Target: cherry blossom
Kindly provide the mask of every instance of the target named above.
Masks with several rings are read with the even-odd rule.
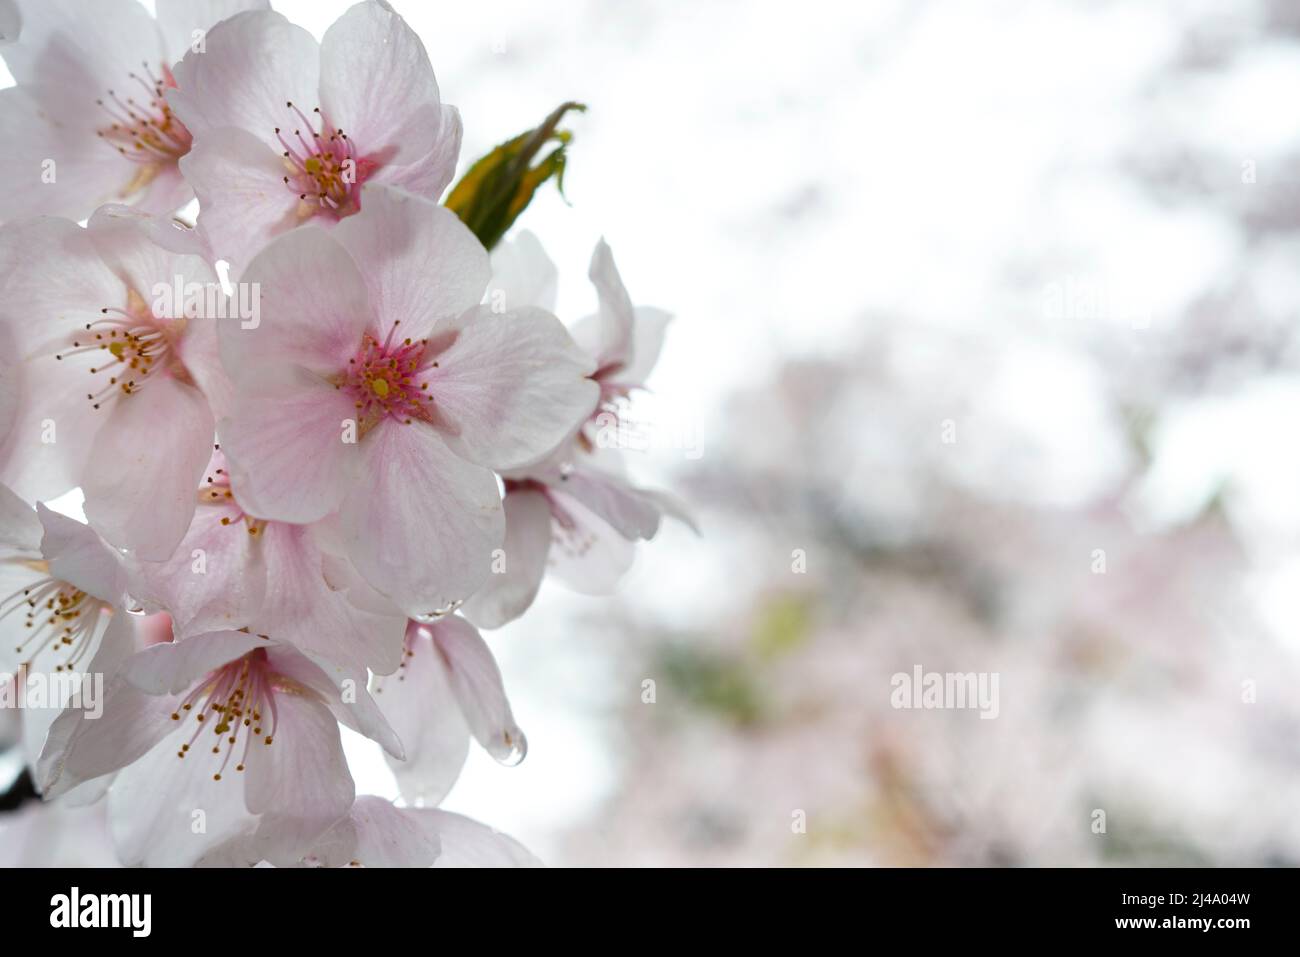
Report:
[[[260,284],[264,318],[255,330],[228,323],[221,330],[222,356],[239,393],[220,431],[235,494],[251,514],[300,524],[330,519],[343,549],[362,576],[411,616],[430,614],[469,596],[488,574],[491,552],[502,543],[502,509],[494,470],[516,467],[548,452],[583,419],[599,391],[587,377],[593,370],[553,315],[527,307],[500,316],[478,305],[488,278],[487,255],[457,218],[428,201],[385,187],[370,186],[364,211],[331,230],[303,227],[277,239],[250,264],[243,281]]]
[[[653,538],[665,513],[692,524],[682,507],[666,493],[636,487],[626,478],[619,453],[603,446],[602,433],[616,431],[623,401],[645,382],[659,355],[669,316],[660,310],[633,306],[606,243],[602,240],[594,250],[589,275],[598,293],[599,310],[575,324],[572,334],[596,365],[592,378],[599,386],[597,401],[563,444],[539,462],[504,473],[506,530],[503,560],[484,586],[464,604],[464,614],[481,627],[498,627],[520,616],[533,603],[547,568],[568,585],[582,593],[601,594],[610,591],[634,560],[634,542]],[[554,305],[556,269],[534,236],[526,232],[494,253],[488,300],[499,306],[535,300]]]
[[[210,31],[204,53],[189,53],[176,69],[178,87],[167,98],[196,139],[181,168],[200,199],[199,223],[216,253],[241,269],[268,240],[302,223],[332,224],[358,211],[365,183],[386,183],[435,200],[451,181],[460,147],[462,125],[456,108],[443,105],[433,70],[421,40],[387,3],[366,0],[351,7],[327,30],[321,43],[277,13],[255,12],[233,17]]]
[[[6,487],[0,485],[0,673],[16,682],[6,693],[16,697],[20,686],[58,676],[84,681],[89,674],[111,670],[136,649],[137,639],[131,620],[122,610],[129,581],[129,569],[123,558],[86,525],[38,504],[34,510]],[[20,732],[28,764],[34,765],[44,743],[46,732],[60,711],[53,701],[44,701],[41,707],[23,707]],[[76,681],[57,684],[56,691],[72,695],[80,690]]]
[[[378,740],[395,757],[404,752],[365,689],[361,674],[338,682],[292,647],[241,631],[225,631],[150,647],[127,659],[108,688],[101,718],[90,721],[83,709],[68,709],[54,722],[38,767],[37,784],[48,798],[56,797],[83,783],[117,772],[108,795],[111,825],[123,863],[179,867],[195,863],[221,843],[236,837],[248,838],[260,856],[275,863],[294,863],[353,803],[354,787],[340,744],[338,722]],[[204,809],[204,831],[198,834],[191,828],[194,809]]]
[[[132,202],[152,211],[169,214],[189,201],[194,193],[181,174],[177,162],[191,149],[192,135],[167,102],[166,92],[176,86],[173,67],[220,19],[243,10],[266,9],[266,0],[158,0],[156,21],[136,0],[19,0],[9,8],[22,25],[17,40],[2,47],[4,60],[18,85],[0,92],[0,137],[7,145],[0,157],[0,175],[7,187],[0,195],[0,222],[43,213],[84,219],[102,202]]]
[[[101,207],[84,229],[64,220],[46,218],[0,227],[0,277],[5,303],[0,323],[14,347],[9,375],[14,413],[0,447],[0,477],[24,498],[48,500],[78,485],[84,489],[89,522],[114,545],[136,550],[141,558],[162,560],[170,555],[188,527],[195,503],[194,493],[210,454],[215,424],[207,396],[224,396],[228,387],[217,356],[214,319],[199,302],[158,293],[191,286],[221,297],[215,274],[200,255],[193,233],[122,206]]]
[[[136,567],[139,582],[133,598],[170,611],[174,632],[181,639],[211,631],[245,628],[291,644],[317,660],[350,669],[372,669],[381,674],[392,673],[401,661],[405,616],[358,578],[343,579],[337,560],[320,546],[319,535],[312,527],[258,518],[245,512],[233,492],[224,456],[216,449],[204,479],[196,492],[198,503],[191,527],[171,558],[164,562],[139,562]]]
[[[453,786],[467,757],[471,736],[499,762],[515,765],[526,756],[528,742],[514,720],[495,658],[475,628],[461,617],[453,615],[428,623],[411,621],[407,627],[402,665],[395,675],[375,679],[371,685],[385,715],[405,745],[405,760],[388,759],[405,800],[429,805],[437,805]]]

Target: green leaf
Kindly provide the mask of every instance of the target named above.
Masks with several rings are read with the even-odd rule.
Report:
[[[553,176],[562,197],[567,145],[572,141],[572,132],[557,128],[568,111],[586,112],[586,105],[574,102],[566,102],[553,111],[542,124],[503,143],[474,163],[452,190],[445,205],[458,215],[489,251],[493,248],[531,201],[538,188]],[[549,144],[557,145],[534,165],[533,160]]]

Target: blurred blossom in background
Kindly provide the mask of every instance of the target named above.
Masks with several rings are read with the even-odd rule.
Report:
[[[426,41],[445,98],[467,118],[461,167],[569,99],[583,100],[565,183],[570,206],[548,189],[521,219],[561,268],[559,315],[569,322],[593,309],[586,257],[603,232],[634,300],[676,314],[651,389],[632,409],[635,477],[681,493],[701,524],[701,537],[670,522],[610,599],[581,598],[548,583],[526,619],[489,635],[531,750],[522,767],[502,769],[477,749],[446,804],[513,834],[551,865],[911,865],[1300,864],[1300,379],[1295,336],[1300,273],[1300,14],[1290,0],[802,3],[711,2],[455,3],[394,3]],[[998,711],[894,708],[892,676],[922,670],[997,675]],[[367,741],[349,741],[359,793],[398,794],[385,762]],[[348,4],[276,0],[275,7],[319,36]]]

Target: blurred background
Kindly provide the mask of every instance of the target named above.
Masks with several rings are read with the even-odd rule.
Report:
[[[676,314],[659,367],[630,413],[641,448],[626,453],[637,479],[679,493],[699,520],[701,536],[669,523],[609,599],[581,598],[550,582],[524,619],[489,635],[531,750],[521,767],[502,768],[477,749],[446,805],[515,835],[552,865],[913,865],[1300,864],[1300,360],[1295,333],[1300,290],[1300,10],[1289,0],[800,3],[648,1],[547,3],[394,3],[427,43],[444,95],[465,117],[462,167],[570,98],[580,100],[563,201],[548,187],[522,218],[561,269],[559,315],[570,322],[595,308],[585,266],[598,237],[608,238],[634,302]],[[999,713],[892,708],[891,675],[914,670],[997,674]],[[360,793],[398,794],[381,756],[358,738],[348,742]],[[319,38],[346,0],[274,1]]]

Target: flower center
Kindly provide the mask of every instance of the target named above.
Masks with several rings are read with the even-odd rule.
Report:
[[[190,150],[192,143],[191,133],[173,113],[165,98],[165,91],[177,85],[167,64],[161,66],[161,78],[155,75],[147,63],[142,63],[144,75],[129,73],[130,80],[142,90],[141,96],[122,95],[108,89],[106,97],[96,101],[109,119],[108,125],[97,130],[97,134],[125,157],[140,164],[140,169],[122,193],[125,198],[148,184],[164,166],[173,165]]]
[[[286,105],[295,115],[297,123],[290,138],[280,126],[273,131],[284,149],[283,156],[286,172],[282,182],[299,197],[298,217],[302,220],[321,213],[341,218],[358,211],[360,187],[373,170],[374,163],[359,157],[355,145],[343,130],[329,127],[319,107],[313,109],[314,122],[289,100]]]
[[[362,436],[385,418],[392,418],[403,424],[409,424],[416,419],[428,422],[433,420],[433,400],[423,374],[439,365],[428,346],[428,340],[396,339],[394,334],[398,323],[394,322],[385,341],[366,334],[357,353],[349,362],[346,371],[335,380],[335,387],[346,391],[352,398],[357,411],[358,431]]]
[[[228,514],[222,516],[219,523],[223,526],[236,526],[242,524],[250,536],[257,536],[263,533],[268,523],[266,520],[256,518],[246,513],[234,498],[230,484],[229,475],[224,468],[215,468],[205,479],[205,485],[198,490],[198,501],[200,505],[215,506],[225,509]]]
[[[103,602],[65,582],[49,577],[45,577],[0,600],[0,620],[19,612],[24,612],[27,634],[15,650],[19,655],[28,654],[25,664],[30,667],[43,652],[54,656],[66,650],[67,658],[55,665],[55,672],[75,670],[80,661],[89,650],[101,614],[108,606]],[[48,571],[48,564],[44,562],[27,563],[42,571]]]
[[[101,309],[102,318],[86,325],[84,335],[73,341],[72,348],[55,355],[58,360],[90,352],[106,352],[103,360],[88,369],[100,389],[86,393],[95,410],[114,398],[139,393],[151,376],[164,368],[188,381],[188,374],[175,358],[177,341],[185,326],[185,320],[155,316],[143,298],[133,289],[127,289],[127,308],[105,307]]]
[[[277,676],[272,670],[265,650],[257,649],[209,673],[191,690],[171,718],[176,722],[192,715],[197,725],[187,744],[182,744],[176,755],[183,760],[207,727],[216,736],[210,754],[224,756],[212,779],[219,781],[243,738],[241,753],[235,767],[236,772],[244,772],[253,742],[260,741],[264,747],[272,744],[278,721],[275,698]]]

